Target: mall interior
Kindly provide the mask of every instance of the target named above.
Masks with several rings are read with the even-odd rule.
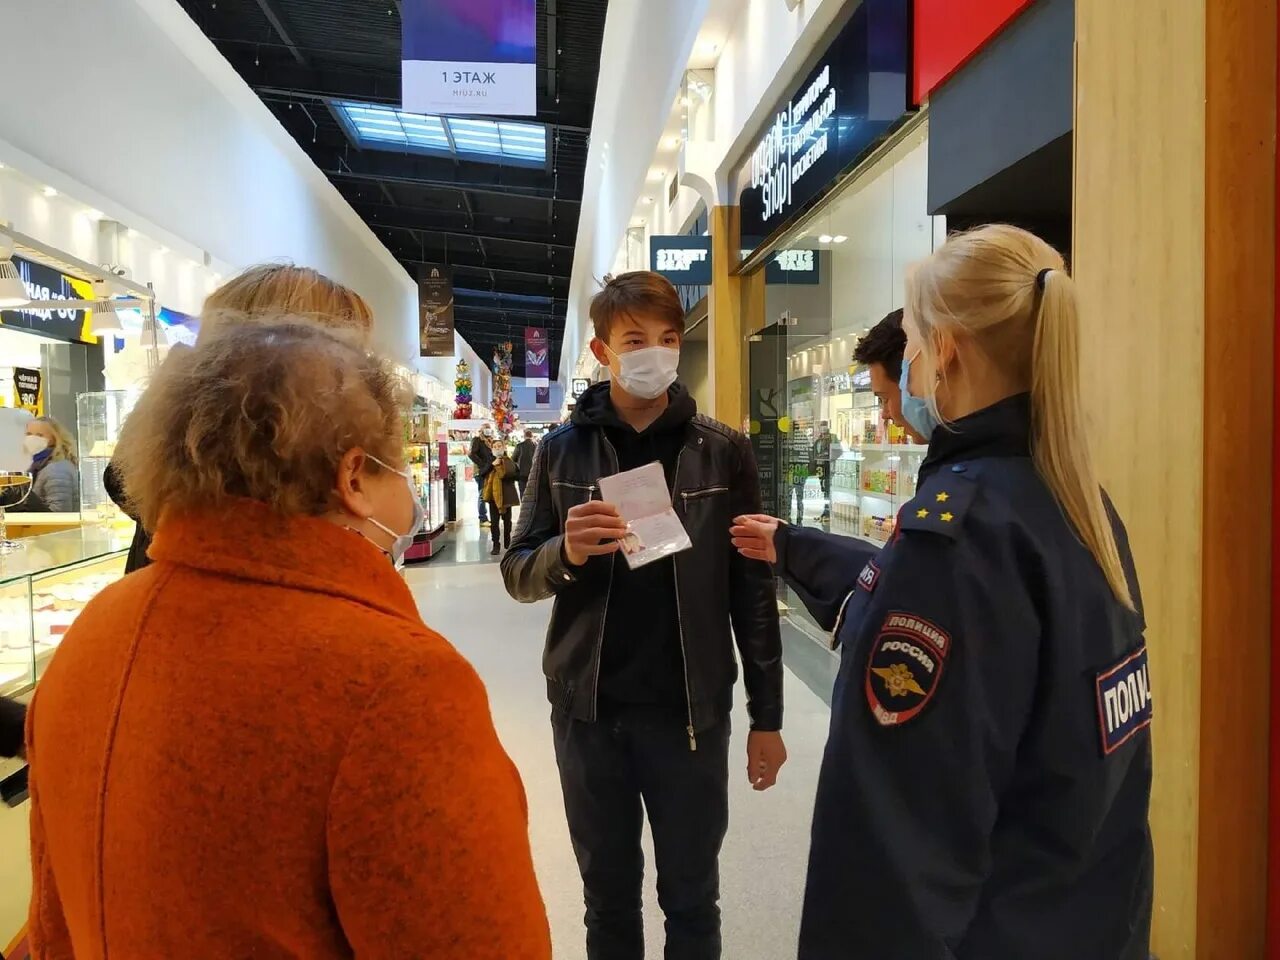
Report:
[[[559,642],[550,600],[523,606],[508,594],[502,548],[482,519],[475,446],[493,437],[539,441],[572,420],[580,397],[609,377],[587,308],[607,278],[652,269],[674,284],[685,314],[678,375],[703,414],[750,438],[764,514],[880,549],[895,545],[930,451],[894,423],[854,350],[884,316],[903,307],[910,272],[962,230],[1002,222],[1036,233],[1064,256],[1079,302],[1082,399],[1096,472],[1126,525],[1142,593],[1154,719],[1142,734],[1154,763],[1148,816],[1155,859],[1148,953],[1163,960],[1280,958],[1280,671],[1278,477],[1278,100],[1277,0],[312,0],[16,0],[0,105],[0,428],[32,415],[57,421],[76,483],[42,503],[44,461],[0,447],[0,697],[38,705],[44,676],[86,612],[124,586],[137,524],[114,498],[108,467],[130,413],[171,358],[200,348],[205,298],[255,264],[311,267],[359,295],[373,315],[369,346],[411,386],[402,460],[424,516],[401,571],[423,620],[476,668],[502,745],[523,780],[532,858],[557,960],[632,956],[585,948],[583,889],[551,724],[543,657]],[[741,682],[733,701],[728,834],[719,861],[724,958],[774,960],[797,957],[815,808],[843,654],[793,585],[777,580],[787,759],[774,788],[760,792],[739,772],[751,725]],[[40,782],[40,760],[0,759],[0,958],[107,957],[108,905],[100,941],[59,953],[34,929],[32,787]],[[663,917],[652,868],[645,877],[643,923],[650,956],[662,954]],[[255,802],[231,754],[217,792],[227,806]],[[1045,949],[984,959],[1130,960],[1140,955],[1064,953]],[[332,952],[190,952],[182,956],[362,956],[351,941]],[[104,772],[97,816],[108,824],[113,792]],[[176,957],[113,943],[111,957]],[[451,786],[421,783],[423,808]],[[974,960],[956,940],[942,956]],[[404,947],[385,956],[441,956]],[[852,957],[906,957],[889,948]],[[268,670],[289,662],[263,650]]]

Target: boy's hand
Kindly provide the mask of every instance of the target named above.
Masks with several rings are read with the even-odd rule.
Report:
[[[780,732],[753,731],[748,736],[747,750],[748,758],[748,778],[757,792],[767,790],[776,784],[779,771],[788,759],[784,742]]]
[[[563,544],[565,560],[570,566],[582,567],[590,557],[614,554],[620,547],[619,540],[627,534],[627,525],[613,505],[597,501],[590,501],[571,508],[567,514]]]
[[[745,515],[736,518],[730,531],[733,545],[741,555],[748,559],[762,561],[772,564],[777,564],[777,555],[775,545],[775,535],[781,521],[765,515]]]

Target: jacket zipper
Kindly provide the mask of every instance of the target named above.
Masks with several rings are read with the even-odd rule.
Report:
[[[598,718],[598,701],[599,679],[602,659],[604,635],[605,631],[617,556],[616,552],[610,556],[610,571],[604,606],[597,643],[595,658],[595,667],[592,692],[592,722],[596,722]],[[615,473],[620,472],[619,460],[615,449],[602,430],[601,436],[611,456]],[[591,487],[594,494],[595,485]]]
[[[724,486],[717,486],[693,491],[683,492],[680,495],[686,504],[691,500],[699,499],[716,494],[728,492],[728,487]]]
[[[691,752],[697,752],[697,742],[693,718],[691,690],[689,680],[688,654],[686,649],[680,598],[678,563],[677,557],[673,554],[672,561],[673,577],[677,610],[678,633],[683,662],[688,722],[687,731]],[[673,477],[673,487],[679,487],[679,473],[684,451],[683,445],[678,454]],[[687,506],[689,494],[681,494]]]

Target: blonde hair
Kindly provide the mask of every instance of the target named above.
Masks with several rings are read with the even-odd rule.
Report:
[[[363,343],[367,344],[372,331],[373,316],[369,306],[358,294],[313,269],[286,264],[264,264],[250,268],[227,282],[206,298],[201,317],[201,335],[231,323],[285,315],[306,319],[324,326],[354,329],[358,332]]]
[[[34,422],[42,423],[48,426],[54,435],[54,445],[51,460],[66,460],[73,464],[78,464],[78,458],[73,439],[68,431],[55,418],[46,415],[34,418]]]
[[[1008,225],[989,225],[956,235],[908,275],[906,321],[916,325],[930,369],[936,369],[934,333],[958,333],[970,339],[1016,387],[1031,390],[1031,447],[1034,464],[1076,532],[1098,564],[1117,600],[1132,608],[1132,597],[1086,436],[1079,375],[1079,328],[1075,287],[1060,254],[1035,235]]]
[[[130,501],[145,529],[154,530],[162,512],[207,508],[237,498],[257,500],[285,515],[318,515],[332,508],[336,474],[343,455],[358,447],[397,469],[404,466],[403,434],[413,395],[390,363],[369,355],[350,333],[327,329],[305,319],[276,317],[222,328],[189,350],[171,354],[140,398],[117,445],[114,457]]]

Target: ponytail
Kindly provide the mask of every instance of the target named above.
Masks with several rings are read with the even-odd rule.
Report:
[[[1041,288],[1036,315],[1031,367],[1032,427],[1032,450],[1035,467],[1063,509],[1069,521],[1102,570],[1116,599],[1133,610],[1133,601],[1087,441],[1079,380],[1079,334],[1076,296],[1073,280],[1060,268],[1040,272],[1036,282]]]

